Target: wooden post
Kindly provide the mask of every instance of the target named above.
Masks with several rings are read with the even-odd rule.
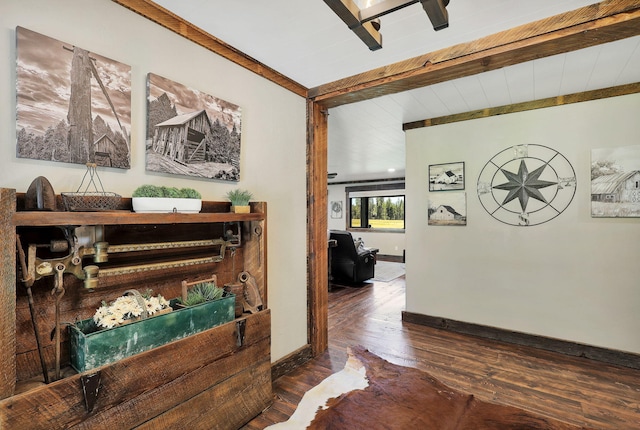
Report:
[[[318,104],[312,101],[307,101],[307,108],[308,133],[307,140],[307,165],[308,261],[308,285],[309,309],[308,316],[309,340],[314,357],[328,348],[328,288],[327,215],[327,120],[326,111]]]
[[[13,223],[13,215],[16,210],[16,193],[14,189],[0,188],[0,346],[0,400],[14,395],[16,380],[16,345],[15,341],[16,327],[16,287],[15,283],[16,275],[16,242],[15,229]]]

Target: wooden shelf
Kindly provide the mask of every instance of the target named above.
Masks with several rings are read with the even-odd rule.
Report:
[[[14,213],[12,220],[15,226],[52,226],[75,225],[115,225],[124,224],[128,225],[143,224],[187,224],[244,221],[257,221],[266,219],[264,213],[237,214],[228,212],[224,213],[199,213],[195,214],[177,213],[135,213],[128,211],[100,212],[57,212],[23,211]]]
[[[3,346],[0,350],[0,428],[67,428],[75,426],[90,428],[106,423],[117,423],[120,428],[161,427],[175,422],[187,427],[238,429],[271,404],[273,396],[271,389],[271,318],[267,300],[267,202],[251,202],[251,214],[230,213],[230,202],[203,201],[200,213],[134,213],[130,198],[122,198],[115,211],[86,212],[25,210],[25,195],[0,186],[0,341]],[[236,320],[102,366],[98,369],[101,389],[91,411],[87,410],[87,401],[81,382],[88,372],[75,374],[69,366],[70,344],[65,328],[58,343],[47,336],[34,337],[34,327],[48,330],[60,323],[91,317],[100,303],[112,300],[132,288],[150,288],[166,297],[179,297],[183,280],[195,281],[216,275],[220,285],[236,284],[240,270],[250,273],[262,298],[263,310],[251,314],[235,308]],[[101,269],[130,268],[134,270],[100,278],[101,287],[88,291],[79,275],[85,256],[91,265],[89,252],[76,264],[72,253],[62,256],[47,245],[61,240],[62,234],[52,227],[107,226],[94,232],[97,239],[122,244],[180,243],[224,236],[227,222],[239,222],[237,232],[242,241],[228,252],[229,257],[191,265],[171,264],[211,255],[214,250],[198,245],[192,249],[152,248],[112,256]],[[41,261],[51,265],[63,262],[65,294],[58,311],[52,303],[50,290],[55,279],[37,278],[28,295],[19,280],[22,276],[21,264],[36,266]],[[45,382],[57,364],[68,371],[55,381]],[[65,399],[42,414],[43,399]],[[242,407],[231,401],[214,408],[209,406],[224,397],[241,399]],[[28,258],[19,262],[18,242]],[[56,208],[64,207],[58,195]]]

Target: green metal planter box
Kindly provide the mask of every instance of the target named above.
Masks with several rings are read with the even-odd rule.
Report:
[[[69,326],[70,342],[70,359],[72,367],[79,372],[83,372],[165,344],[234,320],[235,316],[235,295],[226,293],[224,297],[197,305],[179,309],[175,309],[175,298],[171,302],[171,306],[174,310],[171,312],[112,328],[99,330],[92,318],[86,319]]]

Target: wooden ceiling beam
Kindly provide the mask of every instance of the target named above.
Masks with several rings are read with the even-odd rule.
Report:
[[[438,31],[448,27],[449,26],[448,17],[448,13],[446,9],[446,5],[448,4],[449,0],[420,0],[421,3],[431,22],[433,26],[434,30]]]
[[[302,97],[306,97],[308,89],[300,84],[263,64],[233,47],[167,10],[150,0],[112,0],[116,3],[127,8],[160,25],[211,51],[236,64],[266,79],[271,81],[288,90]]]
[[[448,124],[476,119],[502,115],[570,104],[640,93],[640,83],[633,83],[619,86],[565,95],[512,104],[496,107],[482,109],[456,114],[449,115],[406,123],[403,124],[403,131],[440,125]]]
[[[418,88],[450,80],[493,70],[520,63],[640,35],[640,0],[609,0],[521,26],[467,43],[457,45],[313,88],[309,89],[309,97],[323,106],[329,108]]]
[[[351,0],[323,0],[341,20],[364,42],[371,51],[374,51],[382,48],[382,36],[370,21],[362,23],[360,19],[360,10],[356,4]]]

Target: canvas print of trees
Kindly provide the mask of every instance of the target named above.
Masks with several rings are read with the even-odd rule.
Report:
[[[146,156],[146,170],[152,171],[230,181],[238,181],[240,176],[241,108],[236,105],[154,74],[150,73],[148,77],[148,114]]]
[[[16,83],[17,107],[17,157],[79,164],[94,163],[101,166],[130,169],[131,77],[131,67],[82,48],[68,44],[24,28],[16,27],[17,48]]]
[[[591,156],[591,205],[592,217],[640,217],[640,145],[599,149],[593,149]]]

